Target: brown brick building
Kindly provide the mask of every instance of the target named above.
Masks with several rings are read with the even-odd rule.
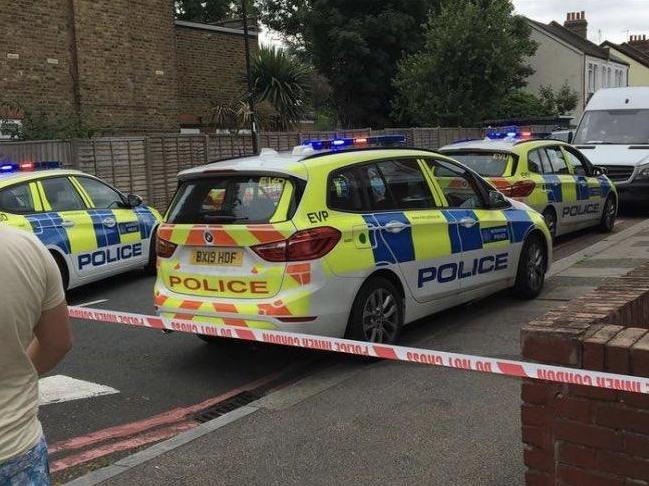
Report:
[[[0,11],[0,102],[18,102],[29,111],[60,115],[82,114],[91,126],[117,132],[169,131],[178,129],[181,119],[207,123],[210,102],[217,97],[234,96],[243,89],[242,75],[245,71],[243,32],[237,29],[185,22],[173,22],[173,0],[2,0]],[[251,33],[251,46],[256,46],[256,33]]]

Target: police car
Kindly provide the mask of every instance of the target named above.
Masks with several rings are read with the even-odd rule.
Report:
[[[532,139],[532,131],[513,127],[488,130],[486,139],[459,142],[441,148],[440,152],[453,158],[482,175],[504,194],[525,203],[542,214],[553,237],[587,227],[598,226],[603,232],[611,232],[614,228],[618,205],[617,191],[602,168],[594,166],[580,151],[568,144],[557,140]]]
[[[314,141],[285,154],[265,150],[258,156],[219,162],[181,172],[179,189],[157,234],[158,276],[155,287],[155,305],[162,316],[226,325],[348,337],[365,341],[394,343],[404,325],[429,314],[510,287],[521,297],[532,298],[540,293],[551,258],[551,236],[541,216],[523,204],[507,199],[475,173],[445,156],[433,152],[380,145],[404,143],[401,136]]]
[[[33,232],[51,252],[59,267],[66,288],[72,288],[138,267],[155,268],[155,231],[161,219],[157,211],[142,204],[142,199],[133,194],[125,195],[93,176],[72,170],[63,170],[58,162],[27,162],[17,163],[6,161],[0,163],[0,223]]]

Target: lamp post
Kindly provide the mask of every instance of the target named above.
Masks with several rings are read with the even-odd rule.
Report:
[[[259,153],[259,145],[257,135],[255,116],[255,107],[252,84],[249,45],[249,34],[246,0],[242,0],[242,15],[244,36],[245,54],[246,70],[247,86],[249,95],[248,99],[249,103],[249,107],[251,114],[251,131],[253,150],[255,154]]]

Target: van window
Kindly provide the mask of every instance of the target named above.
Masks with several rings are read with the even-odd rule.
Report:
[[[649,144],[649,109],[641,110],[623,109],[625,110],[606,110],[586,111],[579,126],[574,139],[574,144],[595,144],[599,143],[610,144]]]
[[[283,193],[291,181],[285,178],[264,176],[227,176],[201,179],[184,182],[180,187],[172,203],[168,213],[168,222],[174,224],[233,224],[268,223],[275,213]]]

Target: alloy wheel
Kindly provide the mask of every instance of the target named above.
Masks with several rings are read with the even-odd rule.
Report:
[[[371,293],[368,297],[363,308],[362,320],[363,330],[366,340],[377,343],[392,342],[395,340],[399,329],[399,311],[398,302],[394,295],[386,289],[382,288],[378,288]]]

